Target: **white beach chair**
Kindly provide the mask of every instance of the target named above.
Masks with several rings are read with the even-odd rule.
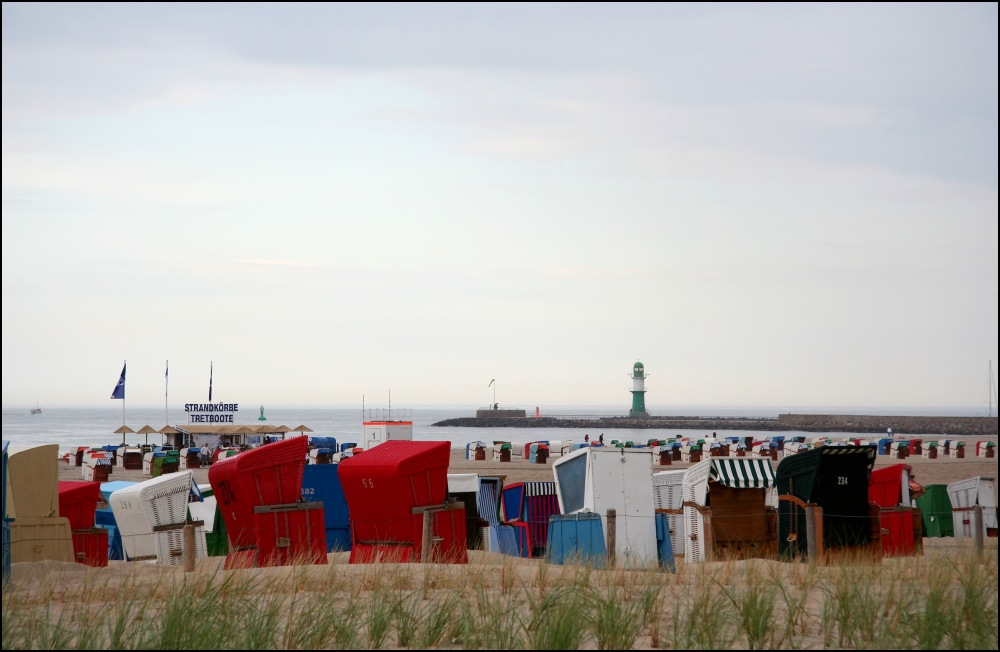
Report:
[[[998,523],[994,490],[994,477],[977,476],[948,484],[947,489],[951,501],[955,537],[970,537],[974,535],[973,524],[973,508],[979,504],[983,507],[983,528],[985,536],[996,536]]]
[[[739,460],[732,460],[728,458],[710,458],[692,466],[683,472],[682,485],[683,501],[707,508],[710,490],[709,479],[713,478],[723,486],[758,490],[763,489],[763,502],[760,506],[761,515],[766,507],[777,509],[778,497],[774,474],[770,461],[757,460],[746,458]],[[686,534],[684,543],[685,563],[698,563],[707,560],[705,517],[697,508],[685,505],[683,509],[683,517]]]
[[[129,560],[155,561],[165,565],[178,565],[182,563],[183,527],[187,517],[188,500],[193,484],[193,477],[190,471],[163,475],[119,490],[111,494],[109,501],[121,534],[125,554]],[[199,559],[207,556],[207,547],[204,527],[198,526],[195,531],[195,557]],[[169,529],[156,530],[165,526]]]
[[[653,450],[649,448],[618,448],[586,447],[558,459],[553,465],[559,510],[564,515],[589,512],[600,514],[606,547],[608,534],[607,511],[613,507],[617,512],[615,548],[618,563],[624,567],[650,567],[658,565],[657,536],[655,520],[654,491],[650,478],[653,466]]]
[[[686,470],[677,470],[675,471],[664,471],[653,474],[652,479],[654,490],[654,505],[657,510],[664,509],[679,512],[667,514],[668,527],[670,533],[672,550],[675,556],[683,556],[685,548],[685,520],[683,516],[683,480]]]
[[[102,451],[92,451],[84,455],[82,467],[81,468],[83,480],[88,481],[94,481],[97,475],[96,470],[98,466],[111,466],[111,453]],[[107,481],[106,477],[101,481]]]
[[[152,469],[154,456],[153,452],[150,451],[143,454],[143,461],[142,474],[146,476],[151,476]]]
[[[686,562],[697,563],[705,560],[705,539],[704,520],[701,514],[694,508],[686,506],[682,508],[685,533],[684,545],[683,549]],[[706,459],[685,470],[682,479],[682,496],[683,500],[701,505],[705,505],[708,489],[708,476],[712,463],[712,459]]]

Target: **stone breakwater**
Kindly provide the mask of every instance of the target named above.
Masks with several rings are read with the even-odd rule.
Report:
[[[894,435],[995,436],[998,431],[998,417],[943,417],[782,414],[775,418],[688,417],[654,416],[644,418],[622,417],[572,417],[478,418],[474,417],[450,419],[434,423],[433,426],[486,428],[493,427],[516,428],[584,428],[592,430],[631,429],[694,430],[730,430],[878,433],[885,433],[891,427]]]
[[[779,423],[792,430],[842,432],[875,432],[884,433],[891,427],[894,434],[935,434],[965,436],[992,435],[996,436],[998,432],[998,417],[958,417],[839,415],[781,414],[778,418]]]

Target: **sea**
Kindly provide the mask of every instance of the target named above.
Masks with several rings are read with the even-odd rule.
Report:
[[[585,434],[596,440],[603,431],[579,428],[443,427],[433,424],[450,419],[475,416],[477,407],[455,406],[381,409],[346,407],[278,407],[265,409],[265,421],[259,421],[260,411],[241,409],[236,415],[235,424],[264,423],[292,428],[304,425],[311,429],[310,436],[333,436],[340,444],[363,441],[363,422],[367,420],[401,420],[413,422],[413,439],[424,441],[447,441],[455,448],[465,448],[469,443],[501,441],[524,443],[542,440],[583,442]],[[31,414],[30,406],[2,406],[2,440],[14,444],[58,444],[60,453],[73,452],[80,446],[96,447],[122,443],[123,436],[113,432],[124,424],[137,431],[147,424],[157,430],[166,425],[183,425],[189,422],[182,408],[128,407],[113,402],[107,407],[43,407],[41,414]],[[653,416],[777,418],[779,413],[818,414],[853,414],[907,416],[983,416],[986,411],[967,408],[944,408],[800,407],[792,408],[729,406],[670,406],[647,408]],[[634,429],[603,430],[606,442],[613,440],[645,442],[651,439],[672,439],[679,435],[693,439],[710,437],[714,432],[718,437],[754,435],[752,431],[737,431]],[[601,406],[564,406],[539,410],[541,416],[561,417],[578,416],[628,416],[628,408]],[[872,437],[870,433],[827,433],[783,431],[782,436],[803,435],[809,440],[825,438]],[[126,443],[134,445],[146,443],[157,445],[162,443],[162,434],[129,434],[124,437]],[[527,409],[528,417],[535,415],[535,408]],[[771,433],[760,432],[761,439]]]

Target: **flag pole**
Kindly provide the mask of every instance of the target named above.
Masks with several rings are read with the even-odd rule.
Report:
[[[169,360],[166,361],[165,380],[165,426],[168,425],[168,402],[169,380]]]
[[[122,429],[123,439],[122,443],[124,446],[125,440],[125,382],[126,378],[127,360],[123,364],[122,372],[110,398],[114,400],[122,399]]]

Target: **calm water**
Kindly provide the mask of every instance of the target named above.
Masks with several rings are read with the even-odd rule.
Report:
[[[42,406],[42,414],[30,415],[30,406],[4,406],[2,412],[2,437],[5,442],[28,444],[58,444],[61,452],[75,451],[77,446],[97,446],[121,443],[122,437],[112,432],[123,424],[121,405],[112,401],[109,407],[65,408]],[[428,407],[393,410],[391,418],[413,420],[414,439],[426,441],[448,441],[455,447],[464,448],[467,443],[478,440],[488,441],[499,440],[525,443],[540,440],[582,441],[586,433],[595,439],[601,432],[575,428],[457,428],[433,427],[433,423],[447,419],[475,416],[475,407]],[[362,410],[358,408],[266,408],[267,423],[292,428],[302,424],[312,429],[317,436],[333,436],[341,443],[361,440],[363,420],[387,418],[384,410]],[[650,407],[651,413],[658,415],[721,417],[776,417],[779,412],[958,416],[983,416],[967,410],[940,408],[923,411],[910,409],[822,408],[673,407],[660,409]],[[165,415],[164,408],[125,408],[125,424],[136,430],[147,424],[159,430],[165,423],[182,425],[188,422],[182,408],[178,406]],[[711,430],[616,429],[604,431],[606,441],[613,439],[639,441],[672,438],[679,433],[691,438],[711,436]],[[544,416],[576,415],[627,416],[627,408],[593,407],[568,407],[543,411]],[[259,411],[243,409],[237,414],[237,423],[258,424]],[[126,442],[134,444],[145,443],[146,435],[126,435]],[[717,431],[718,436],[754,434],[747,431]],[[782,432],[786,435],[805,434],[808,438],[823,437],[823,433]],[[161,444],[161,434],[150,434],[148,442]],[[832,437],[850,437],[852,433],[828,433]]]

